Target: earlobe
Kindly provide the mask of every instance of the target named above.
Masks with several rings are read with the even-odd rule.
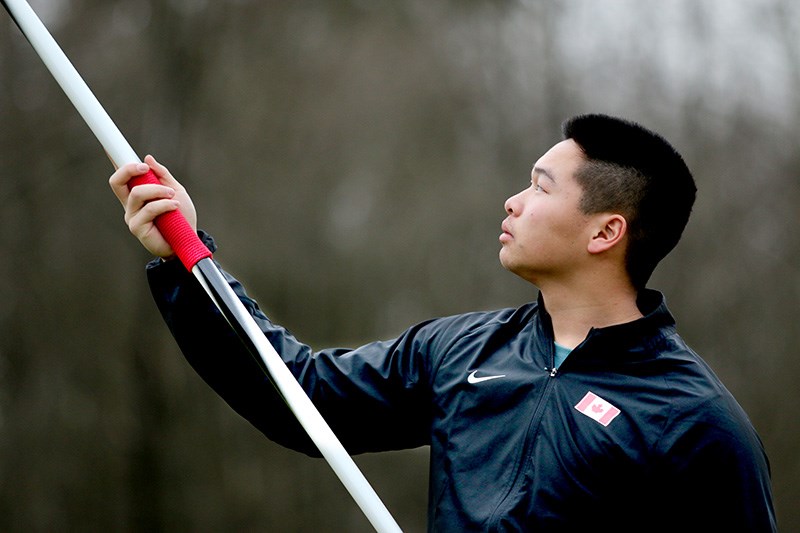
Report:
[[[594,254],[605,252],[622,242],[627,232],[627,221],[622,215],[616,214],[604,215],[599,221],[600,225],[591,238],[588,245],[588,252]]]

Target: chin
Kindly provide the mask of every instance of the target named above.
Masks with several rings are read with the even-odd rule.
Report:
[[[501,252],[500,258],[500,262],[503,268],[525,281],[537,286],[538,287],[535,274],[530,271],[530,269],[526,268],[507,259],[504,259]]]
[[[510,265],[508,260],[505,256],[505,252],[504,254],[505,248],[501,249],[498,255],[499,261],[501,265],[502,266],[507,270],[512,271],[512,266]]]
[[[519,259],[514,256],[508,249],[504,247],[500,251],[498,255],[499,260],[501,264],[505,269],[510,271],[514,273],[521,267]]]
[[[501,266],[506,270],[516,275],[525,278],[521,273],[521,268],[512,261],[505,259],[501,255],[500,260]]]

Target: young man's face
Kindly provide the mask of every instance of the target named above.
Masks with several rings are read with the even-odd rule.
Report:
[[[505,208],[508,215],[502,224],[500,261],[506,269],[535,284],[552,279],[568,280],[587,255],[587,245],[590,238],[589,217],[581,212],[579,208],[582,190],[574,178],[576,172],[585,159],[579,146],[569,139],[555,145],[536,162],[531,174],[531,186],[505,201]]]

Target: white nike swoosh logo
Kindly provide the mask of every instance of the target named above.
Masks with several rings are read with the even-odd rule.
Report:
[[[505,375],[496,375],[477,377],[476,375],[479,370],[473,370],[468,376],[467,381],[471,384],[475,384],[490,380],[501,378],[505,377]]]

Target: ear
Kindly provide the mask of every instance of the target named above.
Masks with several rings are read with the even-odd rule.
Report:
[[[602,214],[598,220],[598,225],[589,242],[587,249],[589,253],[596,254],[604,252],[620,244],[627,233],[627,221],[622,215],[616,214]]]

